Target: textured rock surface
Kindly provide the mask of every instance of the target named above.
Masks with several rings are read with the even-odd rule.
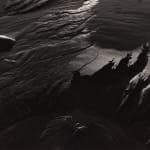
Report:
[[[93,9],[96,5],[98,1],[85,1],[81,7],[79,2],[69,1],[73,5],[72,9],[67,8],[67,1],[64,1],[63,5],[66,9],[63,10],[59,1],[55,7],[47,1],[28,0],[23,2],[17,0],[15,1],[3,1],[0,6],[6,6],[4,11],[2,11],[0,21],[1,25],[0,34],[9,35],[16,38],[16,42],[12,49],[2,53],[0,57],[0,149],[4,150],[19,149],[66,149],[80,149],[80,145],[84,148],[93,148],[95,144],[99,149],[110,149],[109,145],[114,148],[123,149],[125,145],[131,149],[139,149],[143,150],[145,145],[149,146],[149,115],[149,83],[150,85],[149,75],[144,75],[143,71],[148,62],[148,53],[149,49],[146,44],[141,50],[135,62],[130,63],[132,56],[129,54],[119,60],[118,64],[113,60],[101,67],[97,67],[103,57],[101,57],[101,52],[89,40],[95,30],[89,30],[88,23],[94,19],[94,14]],[[70,115],[74,117],[63,117],[51,122],[51,119],[64,114]],[[89,71],[92,75],[86,74],[85,70]],[[41,8],[45,7],[44,3],[49,4],[45,9]],[[39,10],[34,9],[41,6]]]
[[[12,14],[19,13],[27,12],[32,10],[41,6],[47,2],[49,1],[47,0],[24,0],[26,1],[18,0],[7,0],[6,2],[5,9],[6,11]]]

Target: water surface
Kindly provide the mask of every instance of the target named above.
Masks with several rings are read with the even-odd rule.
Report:
[[[97,15],[93,20],[91,23],[91,28],[98,28],[98,31],[94,35],[92,39],[92,40],[96,41],[97,45],[107,48],[115,48],[125,50],[134,49],[141,45],[144,41],[150,40],[150,0],[99,0],[99,3],[96,8],[95,11]]]

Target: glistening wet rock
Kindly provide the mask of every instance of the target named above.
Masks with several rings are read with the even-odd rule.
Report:
[[[20,119],[25,117],[36,111],[40,112],[46,111],[50,109],[51,105],[47,105],[47,99],[50,103],[51,99],[49,96],[51,92],[57,84],[66,85],[68,86],[71,80],[72,76],[72,71],[75,69],[68,63],[73,59],[82,52],[93,45],[88,40],[91,34],[87,27],[87,23],[92,19],[93,15],[91,11],[91,7],[87,7],[87,3],[85,9],[80,9],[74,10],[58,11],[51,13],[47,13],[43,16],[33,22],[19,34],[16,38],[17,41],[10,53],[1,57],[0,64],[1,68],[0,77],[0,84],[1,88],[0,97],[0,107],[1,129],[13,122]],[[39,111],[39,107],[42,109]]]
[[[149,117],[146,117],[146,124],[143,123],[144,116],[149,116],[149,108],[147,104],[149,96],[148,92],[149,78],[144,79],[140,76],[137,84],[132,86],[134,78],[140,74],[144,70],[148,63],[148,47],[146,44],[140,51],[136,61],[130,64],[132,54],[127,55],[116,64],[114,59],[100,68],[96,69],[89,75],[84,72],[85,67],[91,72],[89,65],[94,62],[100,63],[101,56],[102,54],[99,49],[95,47],[94,43],[88,41],[95,29],[89,31],[88,24],[93,18],[94,14],[92,10],[97,4],[98,0],[85,1],[82,7],[75,9],[54,10],[53,12],[47,11],[43,13],[29,9],[32,2],[38,2],[29,0],[28,3],[20,1],[10,1],[16,6],[10,5],[12,9],[16,10],[18,16],[3,16],[0,21],[4,24],[1,28],[1,32],[7,32],[12,34],[16,39],[16,43],[10,51],[0,57],[0,145],[0,149],[4,150],[13,149],[43,149],[58,148],[66,150],[69,149],[93,149],[94,146],[100,149],[116,148],[122,146],[128,145],[130,149],[144,149],[144,144],[148,144],[149,136],[149,132],[144,132],[150,125]],[[26,7],[29,14],[24,14],[25,18],[20,18],[19,8]],[[62,117],[52,120],[52,118],[59,116],[66,114],[70,117]],[[71,115],[78,111],[87,115]],[[9,26],[7,21],[15,18],[18,21],[13,21]],[[96,63],[92,67],[96,68]],[[26,19],[28,23],[25,25]],[[141,93],[145,93],[143,97]],[[90,118],[86,118],[89,114]],[[30,132],[32,128],[34,132]],[[137,128],[138,132],[134,132]],[[86,74],[81,74],[82,71]],[[146,93],[143,91],[145,89]]]

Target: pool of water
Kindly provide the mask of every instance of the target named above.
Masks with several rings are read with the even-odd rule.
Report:
[[[114,48],[122,50],[129,50],[134,49],[138,47],[143,43],[146,41],[150,40],[150,0],[99,0],[99,3],[94,10],[97,15],[90,24],[90,28],[93,29],[97,29],[97,32],[92,36],[91,40],[96,42],[97,45],[102,47],[109,48]]]

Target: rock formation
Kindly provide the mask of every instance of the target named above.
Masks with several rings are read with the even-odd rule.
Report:
[[[149,127],[150,123],[149,116],[150,111],[149,98],[149,91],[150,80],[149,75],[145,75],[143,71],[147,65],[149,48],[146,43],[143,47],[135,62],[130,64],[132,54],[128,54],[120,60],[119,64],[115,64],[115,60],[110,61],[101,68],[97,69],[92,75],[86,74],[82,75],[81,72],[94,61],[99,61],[101,53],[95,47],[94,43],[91,43],[89,39],[95,31],[88,28],[88,24],[94,17],[93,6],[94,8],[98,1],[85,1],[83,5],[76,9],[56,10],[52,12],[34,9],[40,6],[42,8],[49,0],[27,0],[23,2],[20,0],[13,1],[9,0],[3,2],[0,6],[4,5],[4,11],[2,11],[0,21],[2,24],[0,31],[0,35],[10,35],[16,39],[16,42],[10,50],[0,55],[0,149],[4,150],[45,149],[91,149],[95,148],[104,149],[129,149],[142,150],[149,146]],[[22,13],[26,19],[17,17]],[[20,22],[18,25],[18,18]],[[11,24],[7,22],[10,20]]]

